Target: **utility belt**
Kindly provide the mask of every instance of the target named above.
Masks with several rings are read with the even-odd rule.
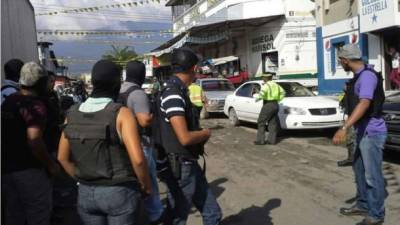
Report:
[[[188,157],[180,154],[173,153],[169,153],[167,157],[168,157],[168,159],[170,167],[172,174],[175,179],[180,179],[181,177],[181,171],[182,165],[192,165],[196,163],[197,163],[197,159],[195,158]],[[205,174],[206,170],[206,161],[203,155],[204,164],[203,162],[203,175]]]
[[[272,103],[278,103],[277,100],[263,100],[263,104]]]

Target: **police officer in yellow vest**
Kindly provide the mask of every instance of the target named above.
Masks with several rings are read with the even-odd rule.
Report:
[[[189,96],[191,101],[193,105],[193,111],[195,118],[197,124],[200,118],[200,114],[204,105],[206,102],[206,98],[203,92],[203,89],[197,84],[193,82],[188,88],[189,90]]]
[[[282,87],[272,80],[272,74],[263,74],[261,76],[264,82],[263,86],[261,88],[260,93],[256,96],[256,100],[263,100],[263,106],[259,115],[258,121],[257,140],[253,143],[257,145],[262,145],[269,144],[273,145],[277,143],[277,135],[280,128],[278,115],[279,107],[279,102],[285,97],[285,93]],[[268,141],[265,140],[265,132],[267,122],[268,124]]]

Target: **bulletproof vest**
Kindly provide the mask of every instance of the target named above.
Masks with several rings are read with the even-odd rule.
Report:
[[[32,151],[27,142],[27,125],[21,114],[21,110],[31,108],[33,101],[38,97],[26,96],[17,101],[11,96],[3,102],[1,109],[1,145],[2,173],[9,173],[31,168],[41,168],[42,166],[38,159],[32,155]]]
[[[138,86],[134,85],[130,87],[124,92],[119,94],[117,101],[119,103],[125,106],[127,106],[128,98],[131,93],[136,90],[140,90],[141,88]],[[140,124],[137,124],[140,136],[146,136],[150,137],[151,135],[151,127],[147,127],[145,128],[140,126]]]
[[[154,120],[159,124],[158,128],[152,128],[157,131],[153,131],[154,137],[154,141],[156,145],[161,145],[166,152],[167,153],[173,153],[181,155],[190,158],[197,158],[204,153],[203,145],[197,144],[198,145],[185,146],[181,145],[170,123],[166,121],[165,114],[161,110],[161,97],[166,89],[175,89],[179,91],[180,95],[184,98],[185,103],[185,118],[189,131],[200,130],[200,127],[196,127],[195,117],[192,111],[192,105],[188,93],[183,90],[179,85],[171,82],[166,85],[157,97],[156,104],[156,108],[158,112],[153,114],[153,116],[158,117]]]
[[[88,184],[105,185],[111,185],[136,180],[136,178],[127,152],[121,141],[116,129],[116,120],[119,110],[123,105],[111,102],[102,110],[93,113],[79,112],[79,105],[72,107],[67,116],[67,124],[64,130],[66,137],[69,141],[72,154],[72,158],[76,166],[76,176],[80,182]]]
[[[351,80],[346,83],[346,87],[345,94],[343,100],[344,109],[346,114],[349,115],[353,112],[360,100],[359,97],[355,93],[355,85],[357,81],[364,71],[369,71],[373,73],[377,78],[378,82],[376,88],[374,92],[373,99],[371,103],[369,108],[363,118],[380,117],[382,114],[382,107],[385,100],[385,96],[383,88],[383,79],[381,74],[372,69],[365,66],[363,70],[355,75]]]

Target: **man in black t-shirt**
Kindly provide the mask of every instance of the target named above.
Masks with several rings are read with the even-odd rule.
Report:
[[[162,93],[157,100],[160,107],[160,126],[162,147],[164,148],[168,156],[172,174],[166,181],[170,192],[169,198],[173,213],[173,224],[178,225],[185,225],[190,211],[193,204],[200,211],[203,218],[203,224],[208,225],[218,225],[222,217],[222,213],[214,195],[211,190],[204,174],[197,161],[198,157],[203,154],[203,145],[207,142],[211,135],[210,129],[200,129],[196,124],[187,88],[193,82],[195,68],[198,61],[196,54],[190,49],[186,48],[175,49],[172,54],[171,61],[174,74],[166,83]]]

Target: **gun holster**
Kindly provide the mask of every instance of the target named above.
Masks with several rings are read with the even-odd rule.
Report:
[[[168,160],[170,164],[172,174],[175,179],[180,179],[181,177],[181,163],[180,156],[177,154],[171,153],[169,154],[168,155]]]

